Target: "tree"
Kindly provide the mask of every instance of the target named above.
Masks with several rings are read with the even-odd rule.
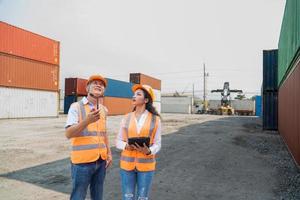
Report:
[[[239,93],[235,98],[235,99],[240,100],[246,99],[245,95],[241,93]]]

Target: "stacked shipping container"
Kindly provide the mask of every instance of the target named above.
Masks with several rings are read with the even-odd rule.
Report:
[[[109,115],[121,115],[132,111],[133,107],[132,104],[132,99],[133,93],[131,89],[134,83],[126,82],[107,78],[108,85],[105,92],[104,96],[104,105],[109,109]],[[65,81],[65,94],[66,94],[64,102],[64,111],[65,115],[68,111],[70,106],[73,102],[79,101],[82,97],[87,95],[86,88],[87,79],[71,78],[66,78]],[[154,103],[160,113],[160,94],[161,96],[160,90],[155,89],[154,92],[155,92],[156,100]],[[160,88],[160,80],[158,85],[155,78],[150,79],[150,83],[148,76],[144,75],[147,79],[149,85],[153,87]],[[145,84],[144,80],[141,84]]]
[[[278,97],[279,108],[278,129],[298,165],[300,165],[300,95],[300,36],[300,4],[298,0],[287,0],[285,10],[284,17],[282,22],[281,31],[279,42],[279,67],[278,72],[279,98]]]
[[[262,92],[263,116],[263,129],[266,130],[277,130],[278,126],[278,88],[277,83],[278,61],[278,50],[266,50],[264,51],[263,52],[263,85]]]
[[[111,79],[107,79],[107,87],[104,96],[104,105],[109,109],[109,115],[119,115],[127,113],[132,110],[132,103],[131,99],[133,95],[131,88],[133,84],[127,82]],[[66,97],[65,95],[64,111],[65,115],[68,111],[70,106],[73,102],[79,101],[82,97],[87,95],[86,89],[87,79],[73,78],[65,78],[65,91]]]
[[[154,104],[154,106],[160,114],[161,110],[161,80],[154,78],[144,74],[138,73],[131,73],[130,76],[130,82],[136,84],[148,85],[150,86],[154,89],[155,97],[156,98],[153,104]]]
[[[0,104],[5,106],[0,106],[0,118],[11,118],[34,117],[43,117],[58,116],[58,110],[59,66],[59,42],[8,24],[4,22],[0,21],[0,94],[1,92]]]

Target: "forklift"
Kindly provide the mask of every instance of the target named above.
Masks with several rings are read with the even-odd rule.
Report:
[[[234,110],[231,105],[231,99],[230,94],[233,93],[241,93],[244,91],[240,90],[231,90],[229,86],[229,82],[225,82],[223,88],[223,89],[212,90],[211,93],[221,93],[221,106],[218,108],[217,113],[217,114],[222,115],[232,115],[234,114]]]

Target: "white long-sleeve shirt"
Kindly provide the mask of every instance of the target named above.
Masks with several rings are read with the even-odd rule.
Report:
[[[152,155],[154,155],[158,153],[160,151],[161,147],[161,122],[158,118],[158,128],[157,128],[153,142],[153,143],[149,148],[150,150]],[[116,148],[121,149],[119,150],[124,150],[126,146],[127,142],[123,141],[123,129],[125,128],[126,118],[124,117],[121,123],[120,129],[118,134],[116,138]],[[137,133],[139,134],[146,120],[149,113],[146,109],[145,111],[141,116],[138,122],[136,118],[135,118],[137,126]]]

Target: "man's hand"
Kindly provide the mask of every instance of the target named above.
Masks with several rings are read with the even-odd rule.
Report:
[[[99,120],[100,118],[100,110],[98,109],[99,110],[92,109],[90,113],[87,115],[86,119],[88,124],[94,123],[95,122]]]
[[[112,164],[112,160],[113,162],[112,158],[112,154],[110,153],[109,152],[107,157],[106,164],[106,168],[110,167]]]

